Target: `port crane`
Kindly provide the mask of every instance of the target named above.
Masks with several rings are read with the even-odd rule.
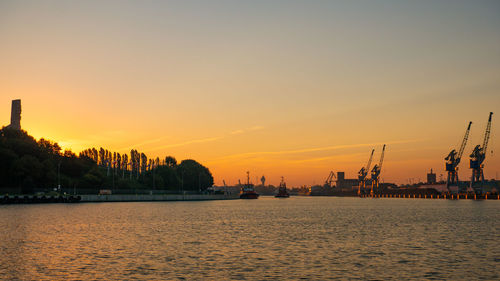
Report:
[[[450,186],[456,184],[457,186],[459,181],[458,176],[458,166],[461,160],[462,155],[464,151],[468,138],[472,122],[469,122],[468,126],[466,130],[465,134],[458,152],[454,148],[445,159],[446,161],[446,170],[448,174],[447,183],[447,188],[450,192]]]
[[[362,167],[358,173],[358,182],[359,180],[358,189],[358,195],[361,195],[361,192],[363,192],[365,188],[366,184],[366,177],[370,168],[373,156],[375,149],[372,149],[369,159],[365,167]]]
[[[370,193],[372,197],[374,194],[374,189],[378,189],[379,187],[379,183],[380,175],[384,158],[385,149],[386,145],[384,144],[379,162],[380,163],[376,164],[375,165],[371,171],[371,178],[372,182],[371,185],[371,189]]]
[[[484,181],[484,165],[483,163],[485,159],[487,151],[488,142],[490,137],[491,127],[491,123],[493,112],[490,112],[486,128],[482,146],[476,145],[473,151],[470,155],[470,167],[472,170],[472,175],[470,183],[470,188],[474,188],[474,192],[477,194],[482,192],[482,184]],[[481,184],[478,188],[473,185],[481,180]]]
[[[337,179],[336,178],[335,173],[332,171],[330,171],[330,173],[325,182],[324,187],[328,188],[332,188],[333,178]]]

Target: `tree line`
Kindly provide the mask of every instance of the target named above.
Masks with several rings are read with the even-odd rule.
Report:
[[[77,155],[70,150],[64,150],[55,142],[42,138],[38,141],[25,131],[3,127],[0,131],[0,193],[31,193],[52,190],[60,187],[61,191],[72,193],[95,193],[102,189],[111,189],[117,192],[129,193],[156,190],[161,190],[173,193],[182,192],[200,192],[213,185],[213,177],[209,169],[194,160],[188,159],[179,162],[172,156],[150,158],[144,153],[134,149],[130,150],[130,154],[114,152],[103,148],[90,148],[84,150]]]

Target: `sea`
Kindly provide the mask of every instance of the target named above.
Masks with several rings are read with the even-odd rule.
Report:
[[[257,200],[238,200],[171,202],[81,203],[67,204],[0,205],[0,279],[5,280],[500,280],[500,201],[405,199],[388,198],[294,197],[284,199],[262,196]]]

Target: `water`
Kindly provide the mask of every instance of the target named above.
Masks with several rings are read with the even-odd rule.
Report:
[[[115,279],[124,280],[164,280],[169,279],[204,280],[227,279],[235,280],[298,279],[318,280],[339,279],[436,279],[489,280],[500,279],[500,201],[335,198],[331,197],[296,197],[280,199],[262,197],[257,200],[210,201],[198,202],[161,202],[54,204],[0,206],[0,278],[7,280]]]

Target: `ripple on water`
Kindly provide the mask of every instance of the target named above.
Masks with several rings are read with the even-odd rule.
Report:
[[[497,244],[499,239],[500,203],[487,201],[471,203],[464,200],[450,204],[428,200],[367,200],[356,198],[293,197],[283,201],[265,197],[251,202],[238,200],[230,201],[79,204],[9,206],[0,208],[0,256],[0,276],[6,280],[61,279],[158,280],[274,280],[281,279],[314,280],[357,279],[365,280],[436,279],[470,280],[475,279],[495,280],[499,277],[500,250]]]

